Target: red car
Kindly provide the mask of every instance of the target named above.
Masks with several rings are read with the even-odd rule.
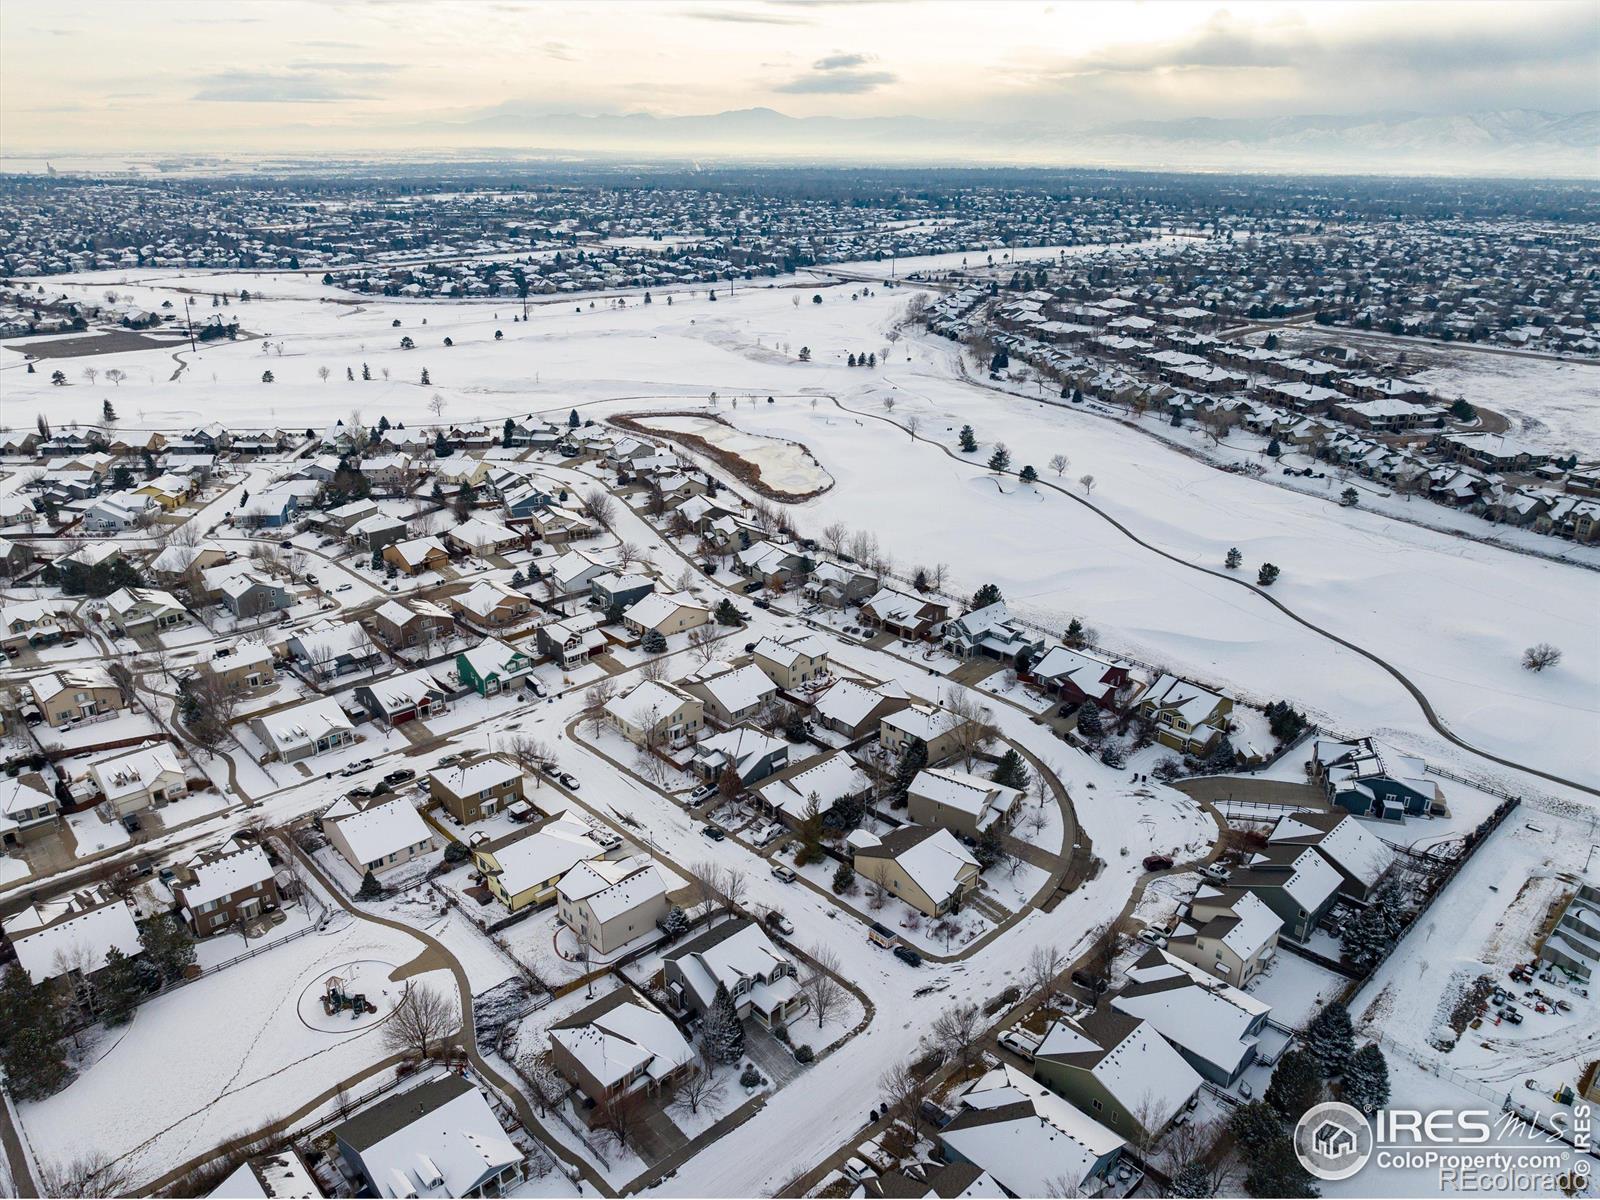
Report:
[[[1144,868],[1149,871],[1163,870],[1171,868],[1174,864],[1172,858],[1162,855],[1154,854],[1146,857],[1143,861]]]

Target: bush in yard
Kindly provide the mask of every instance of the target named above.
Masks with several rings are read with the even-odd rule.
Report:
[[[1126,761],[1122,747],[1117,743],[1108,741],[1103,747],[1100,754],[1100,760],[1104,765],[1116,769],[1122,768]]]
[[[740,1085],[748,1089],[757,1087],[766,1081],[753,1064],[747,1064],[740,1076]]]
[[[795,1048],[794,1053],[796,1060],[804,1064],[808,1064],[814,1061],[815,1056],[811,1047],[807,1044],[803,1044]]]
[[[372,871],[368,869],[365,873],[361,884],[354,898],[361,901],[374,901],[382,898],[385,890]]]
[[[661,654],[667,650],[667,642],[665,637],[658,629],[650,629],[645,634],[640,645],[644,652],[651,654]]]
[[[855,872],[849,862],[841,862],[835,872],[831,884],[833,893],[841,895],[847,893],[854,885]]]
[[[470,852],[465,844],[456,841],[452,841],[447,844],[443,853],[444,862],[454,865],[467,861],[470,857]]]

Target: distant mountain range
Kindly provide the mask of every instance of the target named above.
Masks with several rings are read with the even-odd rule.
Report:
[[[448,134],[462,145],[649,157],[708,157],[771,160],[796,158],[829,161],[1138,166],[1157,168],[1402,173],[1526,174],[1593,177],[1600,174],[1600,110],[1571,114],[1509,110],[1442,116],[1399,112],[1359,116],[1313,115],[1251,119],[1196,118],[1133,122],[1074,129],[1050,121],[989,123],[900,116],[860,118],[792,117],[765,107],[689,116],[543,114],[507,106],[468,120],[418,125],[417,133]]]

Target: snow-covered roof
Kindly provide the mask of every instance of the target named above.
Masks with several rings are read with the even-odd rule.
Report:
[[[408,799],[397,796],[348,815],[337,817],[337,827],[357,862],[363,864],[381,861],[390,854],[396,854],[431,841],[431,834],[426,824]]]
[[[264,884],[274,877],[273,868],[260,845],[246,845],[216,857],[195,859],[188,866],[194,877],[193,883],[179,882],[175,885],[187,907],[195,910],[206,904],[249,889],[256,884]]]
[[[316,741],[333,732],[350,730],[352,726],[335,699],[322,698],[256,718],[272,748],[280,752],[310,742]]]
[[[969,773],[949,769],[927,768],[920,771],[909,786],[908,793],[972,816],[981,830],[1012,809],[1023,794],[1019,791]]]
[[[208,1196],[222,1200],[320,1200],[322,1192],[296,1152],[289,1149],[279,1153],[259,1156],[243,1163]]]
[[[72,911],[76,904],[63,911],[34,906],[3,922],[3,927],[16,952],[17,960],[32,981],[39,984],[75,968],[90,974],[104,967],[109,950],[115,948],[131,958],[142,951],[133,911],[125,901],[118,900]]]
[[[732,994],[742,978],[767,978],[777,968],[788,964],[789,960],[772,943],[761,928],[750,920],[719,939],[703,936],[668,953],[668,958],[676,963],[703,1008],[714,999],[717,983],[723,983]],[[724,925],[713,929],[712,934],[723,934]]]
[[[521,778],[521,771],[516,765],[499,758],[490,757],[456,764],[446,768],[437,768],[430,773],[433,780],[441,783],[456,796],[470,796]]]
[[[952,894],[965,877],[978,867],[977,861],[948,829],[922,826],[903,826],[882,838],[878,846],[862,850],[871,856],[892,858],[929,898],[939,903]]]
[[[1270,1006],[1167,952],[1152,947],[1128,972],[1131,982],[1110,1000],[1115,1010],[1147,1021],[1173,1045],[1225,1069],[1230,1076],[1257,1041],[1253,1026],[1270,1011]]]
[[[522,1154],[508,1138],[482,1092],[468,1079],[452,1075],[392,1097],[333,1131],[354,1148],[382,1197],[439,1197],[468,1195],[485,1179],[524,1159]]]
[[[671,684],[648,680],[641,683],[625,695],[612,698],[605,706],[606,711],[616,719],[634,728],[643,729],[651,719],[663,720],[687,703],[699,703],[698,699],[687,695]]]
[[[803,817],[811,796],[816,794],[821,811],[825,812],[841,798],[864,793],[871,789],[872,781],[846,753],[835,751],[808,762],[803,769],[776,780],[766,782],[755,790],[765,803],[798,819]]]
[[[873,688],[867,688],[851,680],[840,679],[814,700],[814,711],[823,720],[850,728],[857,726],[885,699],[903,700],[907,698],[904,689],[892,682],[880,684]]]
[[[816,634],[805,634],[785,642],[769,637],[764,637],[756,643],[752,652],[756,656],[770,660],[787,669],[792,667],[802,659],[825,657],[828,652],[828,644]]]
[[[1062,1018],[1048,1030],[1036,1052],[1038,1058],[1056,1058],[1092,1073],[1118,1101],[1142,1120],[1149,1119],[1151,1133],[1164,1127],[1200,1088],[1201,1078],[1173,1047],[1142,1020],[1103,1005],[1079,1018]]]
[[[617,1004],[583,1024],[553,1029],[548,1036],[564,1047],[596,1080],[609,1089],[644,1066],[644,1078],[660,1080],[692,1059],[694,1052],[672,1021],[656,1009],[632,1000]]]
[[[953,1097],[960,1110],[956,1118],[939,1132],[940,1140],[963,1159],[985,1170],[1012,1196],[1042,1196],[1059,1194],[1059,1179],[1079,1189],[1098,1163],[1126,1144],[1122,1138],[1044,1086],[1008,1065],[1002,1065],[962,1088]]]
[[[504,675],[524,668],[529,665],[525,654],[500,640],[492,637],[485,639],[478,645],[461,653],[481,680],[496,675]]]
[[[603,856],[607,849],[584,823],[568,815],[563,815],[531,834],[493,849],[492,855],[498,867],[501,887],[508,896],[514,896],[557,880],[581,862]]]
[[[1269,843],[1288,843],[1313,846],[1337,867],[1369,888],[1376,882],[1393,862],[1394,852],[1385,842],[1371,833],[1351,814],[1340,812],[1310,813],[1292,813],[1280,819],[1268,838]]]
[[[777,686],[758,666],[748,665],[707,678],[698,679],[697,684],[709,697],[729,713],[738,714],[756,706],[777,691]]]
[[[568,902],[585,902],[599,923],[603,923],[666,894],[666,881],[653,863],[638,857],[618,860],[593,860],[577,863],[557,884],[558,894]]]
[[[176,775],[181,779],[184,773],[174,750],[166,744],[158,743],[144,746],[91,764],[89,771],[105,798],[112,801],[144,791],[164,775]]]
[[[683,607],[705,612],[710,611],[692,596],[685,593],[667,593],[655,592],[643,597],[625,611],[625,620],[642,628],[656,628]]]

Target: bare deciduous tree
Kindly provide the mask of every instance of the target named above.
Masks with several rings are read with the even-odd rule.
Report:
[[[914,1136],[920,1136],[923,1119],[922,1108],[925,1101],[930,1098],[933,1089],[930,1080],[918,1074],[909,1063],[901,1063],[887,1069],[879,1079],[879,1086],[884,1098],[887,1111],[905,1121],[911,1128]]]
[[[137,1185],[127,1161],[111,1158],[98,1152],[86,1152],[68,1160],[39,1165],[38,1180],[42,1195],[51,1198],[87,1198],[91,1200],[132,1195]]]
[[[383,1026],[384,1043],[394,1052],[426,1059],[438,1053],[446,1039],[455,1032],[458,1022],[455,1003],[444,994],[425,984],[412,984]]]
[[[1085,474],[1080,476],[1078,481],[1086,496],[1092,494],[1096,482],[1095,477],[1091,474]]]
[[[703,1054],[695,1060],[693,1073],[677,1085],[671,1102],[672,1106],[695,1114],[704,1106],[716,1107],[725,1093],[725,1077],[716,1071],[714,1063]]]
[[[834,948],[820,943],[811,947],[810,954],[815,964],[811,973],[802,985],[820,1029],[845,998],[845,990],[836,977],[840,969],[840,957]]]
[[[601,525],[608,527],[616,511],[615,501],[610,494],[598,488],[592,488],[582,497],[581,506],[583,513]]]
[[[1049,467],[1059,476],[1063,475],[1066,469],[1070,469],[1070,459],[1065,453],[1056,453],[1049,461]]]
[[[613,680],[608,677],[598,681],[586,690],[583,697],[583,717],[591,723],[593,732],[597,734],[606,719],[606,706],[615,695],[616,686]]]
[[[981,1031],[981,1012],[975,1004],[959,1003],[946,1008],[931,1025],[924,1040],[943,1060],[956,1062],[963,1076],[973,1060]]]

